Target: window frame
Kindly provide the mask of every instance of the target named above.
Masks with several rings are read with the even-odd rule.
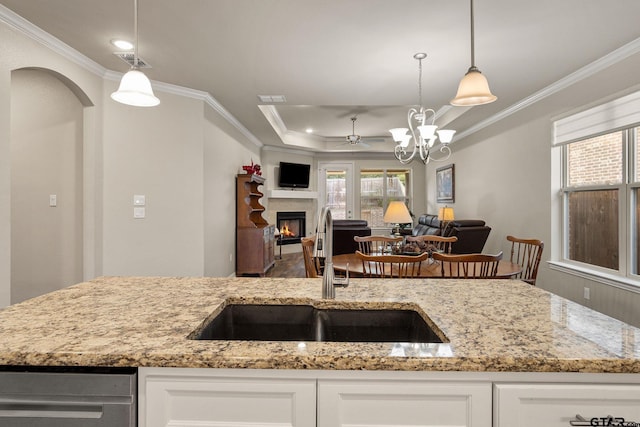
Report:
[[[383,215],[391,199],[392,200],[397,200],[397,198],[391,197],[388,194],[388,172],[405,172],[408,176],[406,192],[404,200],[407,205],[410,212],[413,212],[413,169],[409,167],[373,167],[371,168],[361,168],[359,171],[358,181],[359,187],[359,212],[360,218],[363,218],[362,211],[364,197],[362,191],[362,184],[363,174],[370,173],[383,173],[383,188],[382,203]],[[372,230],[391,230],[393,227],[375,225],[373,224],[369,224]]]
[[[637,153],[640,148],[640,123],[635,123],[624,127],[608,129],[595,134],[584,134],[579,138],[554,144],[554,148],[560,150],[560,205],[559,209],[560,225],[560,235],[559,256],[553,256],[550,263],[552,268],[603,283],[636,291],[640,291],[640,265],[635,265],[637,258],[636,249],[639,243],[634,240],[634,235],[640,240],[635,225],[637,221],[635,210],[636,203],[640,203],[637,199],[640,192],[640,179],[636,180],[640,173],[637,169]],[[609,190],[618,190],[618,269],[614,270],[608,268],[569,259],[569,195],[578,191]],[[604,184],[577,186],[568,186],[569,172],[568,148],[571,144],[595,137],[612,133],[622,130],[622,182],[618,184]]]

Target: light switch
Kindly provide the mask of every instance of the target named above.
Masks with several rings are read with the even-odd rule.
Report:
[[[134,195],[133,198],[133,202],[134,206],[145,206],[146,204],[146,199],[145,195]]]
[[[56,207],[57,205],[57,195],[53,194],[51,195],[49,195],[49,206],[52,207]]]
[[[146,214],[146,208],[144,207],[134,207],[134,218],[136,219],[140,219],[145,218]]]

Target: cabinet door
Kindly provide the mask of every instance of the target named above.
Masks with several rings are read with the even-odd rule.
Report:
[[[456,426],[491,427],[491,383],[404,381],[346,381],[318,380],[318,427],[357,426]]]
[[[140,404],[140,426],[154,427],[169,426],[173,427],[268,426],[315,427],[315,407],[316,403],[315,380],[311,379],[294,380],[276,379],[221,378],[202,376],[161,375],[157,376],[145,376]]]
[[[587,421],[577,425],[627,425],[621,423],[621,417],[627,422],[640,423],[640,385],[574,384],[498,384],[494,387],[494,407],[495,427],[568,427],[571,420],[576,420],[577,414]],[[609,416],[614,418],[603,423],[603,419]],[[598,419],[592,423],[593,417]]]

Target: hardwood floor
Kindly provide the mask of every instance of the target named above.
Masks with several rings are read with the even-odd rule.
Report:
[[[304,262],[302,253],[283,254],[281,259],[276,258],[274,267],[273,267],[266,273],[265,277],[290,277],[305,278],[305,273]]]

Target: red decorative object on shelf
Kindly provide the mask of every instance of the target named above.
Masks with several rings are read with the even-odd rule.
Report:
[[[251,160],[251,164],[242,166],[242,169],[248,174],[252,174],[256,175],[261,176],[262,172],[261,171],[261,166],[258,164],[254,164]]]

